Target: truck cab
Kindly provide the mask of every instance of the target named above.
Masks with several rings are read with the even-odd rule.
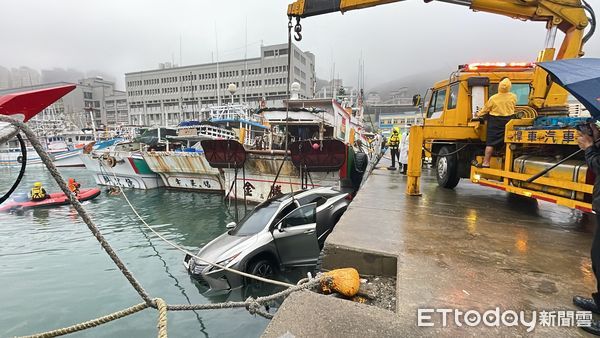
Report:
[[[517,95],[518,112],[526,111],[533,77],[533,64],[525,63],[478,63],[459,66],[457,71],[451,74],[449,78],[438,82],[426,93],[422,109],[424,117],[424,126],[437,127],[439,136],[434,139],[426,141],[424,145],[426,157],[431,157],[437,171],[438,185],[448,188],[454,188],[461,178],[469,178],[471,162],[484,152],[486,137],[486,128],[485,123],[473,120],[478,112],[485,104],[490,97],[498,92],[499,82],[504,78],[509,78],[513,84],[511,91]],[[449,132],[451,127],[465,127],[465,132],[460,135],[444,132],[445,126]]]
[[[577,149],[576,132],[575,127],[579,124],[589,122],[587,117],[569,117],[566,95],[554,95],[543,108],[535,108],[534,68],[532,64],[514,64],[508,63],[492,64],[486,63],[460,66],[448,79],[436,83],[427,93],[421,108],[424,116],[423,125],[411,127],[410,135],[408,176],[415,178],[421,175],[420,165],[423,156],[432,157],[439,186],[452,189],[457,186],[461,178],[469,178],[473,183],[565,206],[591,213],[591,197],[594,175],[588,169],[582,154],[571,156]],[[504,78],[509,78],[513,84],[511,90],[517,97],[515,117],[506,124],[504,146],[496,149],[488,168],[477,168],[471,164],[475,161],[481,163],[485,147],[487,123],[474,117],[492,95],[497,94],[499,82]],[[408,191],[419,191],[419,181],[413,178],[409,183]],[[553,169],[532,181],[533,176],[549,168]]]

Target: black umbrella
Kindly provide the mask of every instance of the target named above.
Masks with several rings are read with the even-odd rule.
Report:
[[[577,58],[539,63],[537,65],[546,70],[551,76],[553,81],[562,86],[581,102],[595,119],[600,119],[600,59],[596,58]]]

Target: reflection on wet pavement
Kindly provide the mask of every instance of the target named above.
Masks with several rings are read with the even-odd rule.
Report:
[[[415,327],[417,308],[449,308],[485,310],[497,307],[514,310],[541,310],[574,309],[570,299],[577,294],[588,295],[595,289],[595,280],[591,271],[589,255],[593,230],[595,226],[594,215],[480,186],[463,179],[454,191],[438,187],[433,171],[425,169],[421,184],[422,197],[404,195],[406,176],[385,169],[386,164],[380,164],[356,198],[327,243],[331,247],[348,247],[365,252],[376,252],[397,257],[397,314],[406,327]],[[582,332],[575,327],[570,330],[538,328],[536,333],[571,335],[579,336]],[[497,333],[525,334],[524,327],[506,331],[488,331]],[[459,334],[459,331],[440,331],[433,329],[427,333]]]

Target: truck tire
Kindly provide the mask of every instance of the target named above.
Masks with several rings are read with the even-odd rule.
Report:
[[[438,185],[445,188],[452,189],[458,185],[460,178],[458,171],[458,158],[457,154],[447,155],[449,156],[444,156],[445,154],[449,154],[454,151],[453,147],[447,146],[443,146],[440,150],[437,158],[436,165],[436,173]]]
[[[360,187],[365,171],[368,165],[369,157],[363,152],[356,152],[354,158],[354,164],[351,169],[350,176],[353,186],[356,192]]]
[[[364,173],[368,165],[368,163],[369,159],[366,153],[362,152],[357,152],[355,153],[354,164],[354,170],[355,170],[359,173]]]

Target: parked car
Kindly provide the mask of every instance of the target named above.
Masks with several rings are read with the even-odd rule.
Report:
[[[197,256],[209,262],[214,262],[227,267],[264,277],[272,277],[277,270],[289,267],[314,265],[326,238],[347,208],[351,200],[351,195],[337,191],[332,188],[325,187],[301,191],[265,201],[257,206],[236,224],[232,222],[227,226],[232,229],[221,235],[200,249]],[[243,285],[246,281],[241,276],[207,264],[187,254],[183,263],[191,275],[200,281],[208,284],[211,290],[220,290],[233,289]]]

